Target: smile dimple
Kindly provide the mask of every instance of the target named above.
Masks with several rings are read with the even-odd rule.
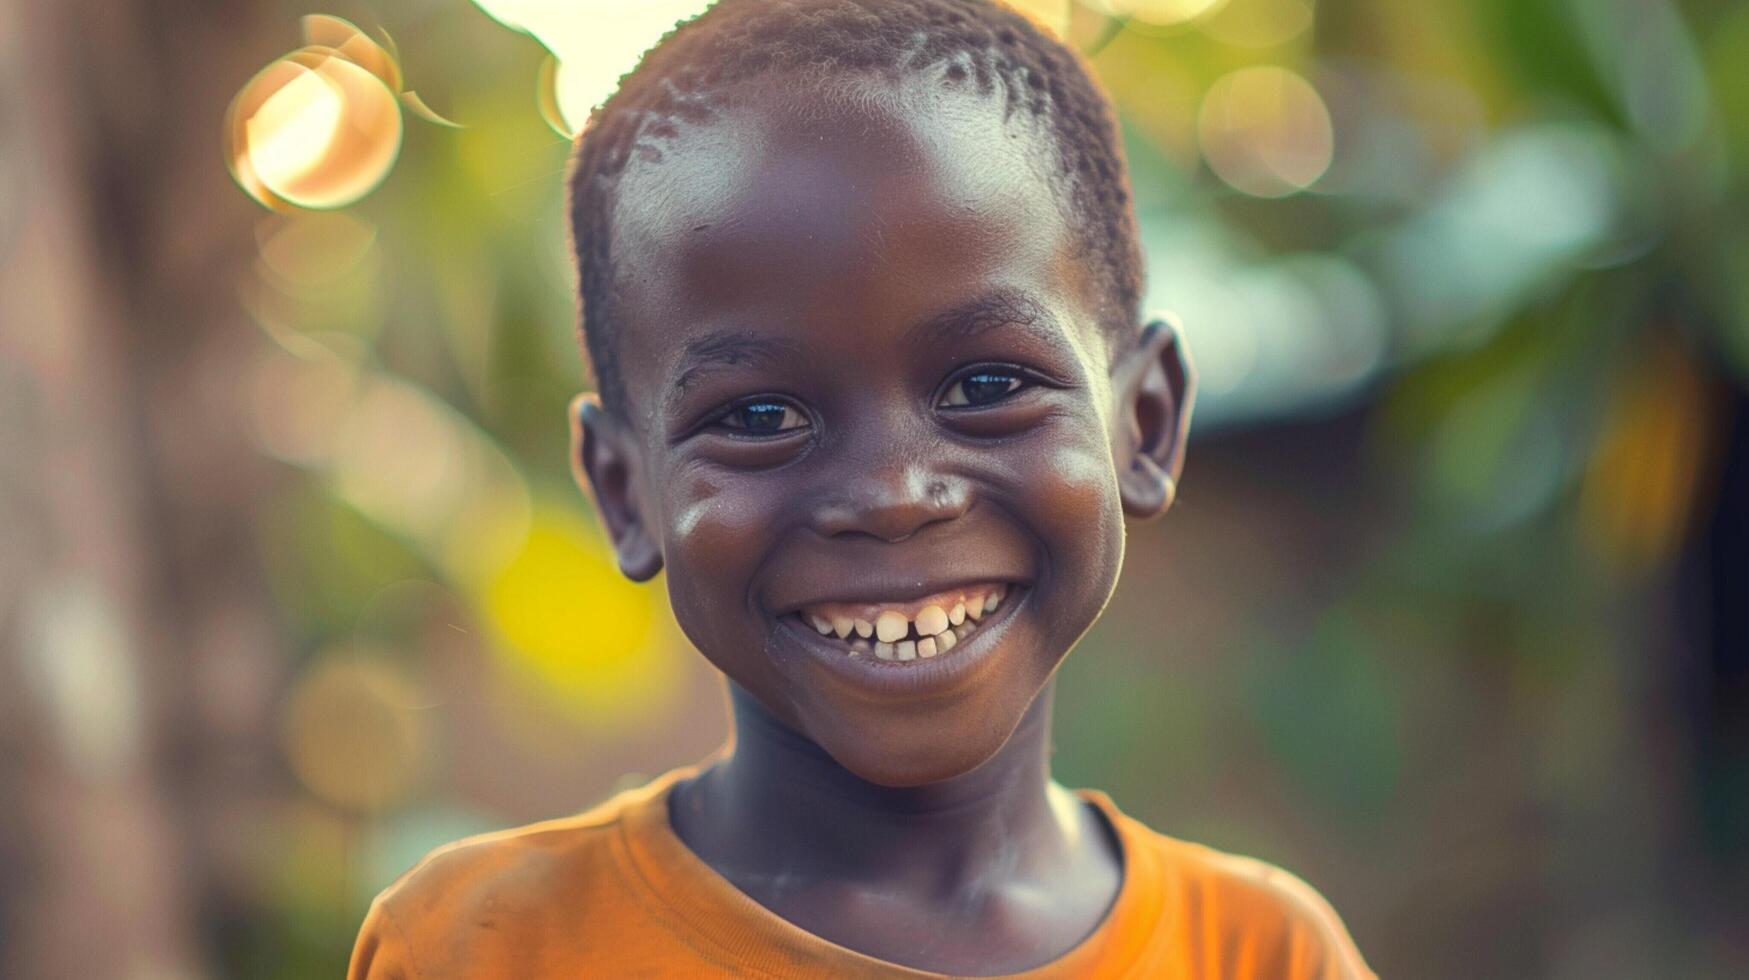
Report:
[[[822,635],[840,640],[848,656],[871,655],[880,660],[907,661],[932,658],[950,650],[977,629],[985,616],[997,610],[1009,591],[1005,584],[994,583],[961,588],[909,603],[825,603],[802,608],[795,615]]]

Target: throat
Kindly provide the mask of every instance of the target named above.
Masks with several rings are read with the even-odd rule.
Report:
[[[819,747],[772,718],[751,696],[731,684],[736,736],[732,749],[673,790],[669,818],[684,844],[769,912],[829,942],[909,967],[952,973],[1016,972],[1055,960],[1095,930],[1115,899],[1122,876],[1121,859],[1102,819],[1090,806],[1050,780],[1047,759],[1051,688],[1047,687],[999,754],[969,773],[926,786],[896,788],[867,783],[837,764]]]

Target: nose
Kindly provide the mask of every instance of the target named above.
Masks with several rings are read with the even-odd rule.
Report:
[[[825,495],[812,514],[813,529],[825,537],[862,534],[890,542],[902,541],[931,523],[953,519],[968,510],[971,496],[969,484],[964,478],[937,470],[916,459],[892,459],[872,468],[864,468],[839,480],[837,491]]]

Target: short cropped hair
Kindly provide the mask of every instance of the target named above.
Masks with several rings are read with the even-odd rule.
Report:
[[[775,73],[869,75],[897,82],[914,77],[952,88],[973,86],[983,97],[1000,97],[1005,119],[1020,111],[1048,125],[1055,147],[1059,188],[1079,253],[1095,271],[1102,302],[1100,327],[1112,338],[1134,330],[1141,291],[1141,258],[1126,167],[1112,109],[1078,54],[1015,11],[989,0],[723,0],[665,35],[621,81],[616,93],[593,112],[574,144],[567,181],[571,244],[578,267],[579,327],[603,404],[618,413],[626,407],[613,305],[611,210],[619,177],[634,157],[660,160],[658,142],[678,135],[681,126],[707,123],[717,115],[723,94],[737,84]]]

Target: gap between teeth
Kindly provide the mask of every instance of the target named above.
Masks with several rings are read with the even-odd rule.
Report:
[[[1000,587],[981,595],[960,598],[951,608],[936,603],[926,606],[911,620],[895,610],[882,611],[873,621],[841,615],[830,617],[805,611],[797,614],[822,635],[847,640],[847,652],[851,657],[871,652],[877,659],[906,661],[932,657],[951,649],[975,628],[982,616],[995,611],[1005,599],[1007,587]]]

